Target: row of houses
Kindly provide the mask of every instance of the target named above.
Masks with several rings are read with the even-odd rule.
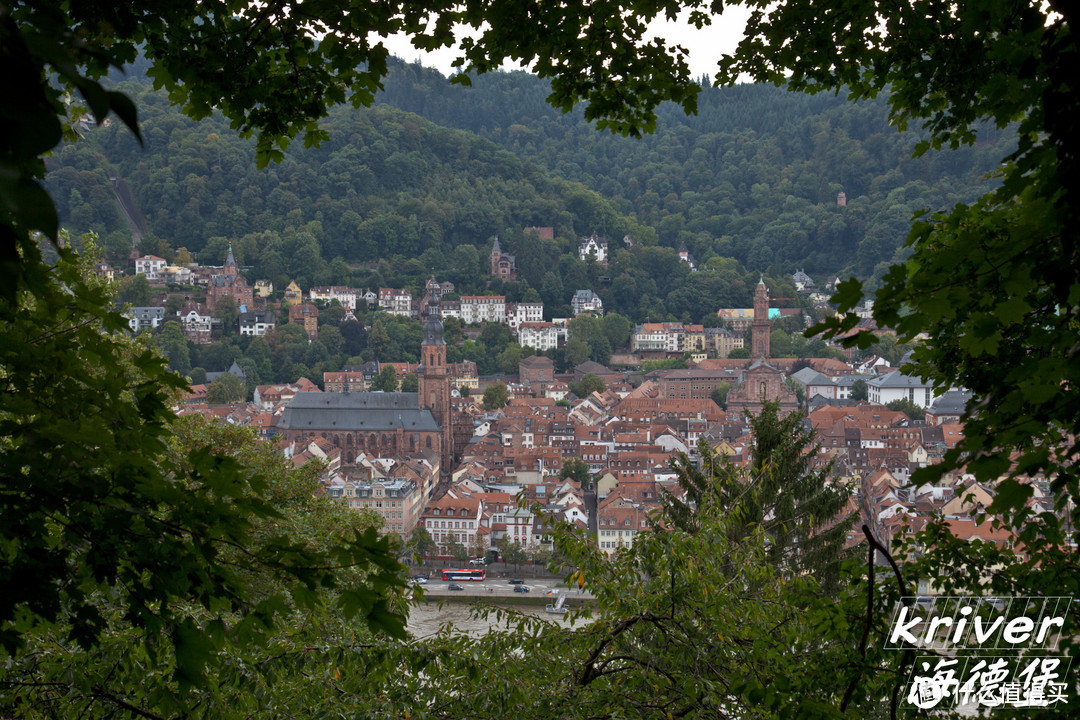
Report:
[[[706,328],[698,324],[676,323],[644,323],[636,326],[631,336],[630,352],[647,354],[654,353],[672,354],[695,353],[706,353],[725,359],[733,350],[743,348],[745,344],[744,333],[735,331],[728,327]]]
[[[355,507],[368,509],[382,516],[385,530],[407,537],[415,527],[423,527],[444,552],[459,544],[475,555],[505,539],[528,546],[545,544],[544,522],[554,515],[595,532],[600,549],[611,554],[632,545],[639,533],[647,530],[665,492],[680,493],[669,459],[682,452],[693,461],[701,443],[745,467],[754,449],[748,421],[740,412],[722,410],[710,397],[672,397],[663,389],[683,380],[669,375],[651,376],[636,388],[620,387],[616,373],[606,372],[612,387],[564,406],[549,397],[532,397],[536,389],[559,383],[546,362],[523,363],[521,382],[514,384],[518,395],[502,410],[486,412],[471,398],[454,398],[455,436],[465,436],[448,485],[439,486],[438,458],[425,458],[423,448],[404,456],[363,454],[348,466],[333,464],[342,455],[325,437],[286,450],[296,463],[317,457],[333,468],[326,478],[326,493]],[[819,360],[808,368],[785,367],[816,400],[804,422],[817,432],[814,465],[830,465],[834,480],[851,489],[850,505],[885,543],[936,513],[944,513],[960,534],[993,542],[1012,542],[976,522],[974,512],[992,499],[993,487],[975,487],[959,472],[923,489],[910,486],[913,472],[937,461],[964,436],[960,418],[968,397],[961,393],[932,396],[924,421],[870,402],[860,403],[826,394],[862,379],[886,391],[903,389],[903,398],[925,401],[911,381],[898,382],[893,369],[860,377],[853,366],[834,360]],[[253,422],[264,423],[272,439],[275,413],[301,388],[267,387],[258,389]],[[571,458],[583,459],[591,477],[590,489],[556,477]],[[359,377],[324,378],[327,391],[350,391],[366,387],[362,371]],[[542,504],[542,512],[519,509],[515,499],[521,491]],[[702,368],[721,379],[732,360]]]

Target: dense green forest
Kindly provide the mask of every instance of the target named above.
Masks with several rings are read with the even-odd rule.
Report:
[[[697,115],[687,116],[675,105],[661,106],[657,132],[639,139],[598,132],[577,113],[563,114],[546,104],[546,83],[524,72],[487,74],[474,79],[469,87],[448,84],[438,73],[413,64],[393,66],[380,99],[445,126],[468,130],[499,143],[516,154],[599,192],[622,212],[657,230],[659,244],[677,248],[683,243],[703,262],[713,255],[734,258],[750,268],[781,274],[801,267],[812,273],[849,273],[869,278],[880,263],[892,260],[909,227],[913,211],[945,209],[987,191],[986,176],[1015,143],[1011,132],[985,128],[975,146],[912,157],[914,148],[927,137],[917,130],[899,134],[889,123],[885,98],[849,103],[846,96],[797,94],[763,83],[703,89]],[[847,207],[838,209],[835,201],[841,190],[847,197]]]
[[[48,187],[72,232],[97,231],[112,258],[125,257],[130,236],[110,187],[111,175],[126,180],[150,232],[140,249],[167,256],[183,246],[202,262],[222,262],[229,241],[253,276],[283,282],[418,286],[433,268],[465,292],[493,290],[520,298],[533,288],[556,315],[580,286],[598,289],[607,306],[635,320],[700,320],[719,305],[748,305],[750,288],[760,272],[779,277],[796,270],[871,278],[897,256],[914,212],[967,202],[987,189],[985,178],[1013,140],[1008,132],[990,132],[974,147],[911,158],[919,132],[898,133],[889,125],[884,101],[849,103],[843,97],[801,95],[762,85],[703,89],[697,116],[684,117],[676,107],[662,108],[658,131],[642,140],[599,133],[577,113],[562,114],[546,104],[547,84],[526,73],[494,73],[476,78],[470,88],[449,84],[435,71],[395,62],[376,106],[363,109],[337,108],[323,124],[331,137],[318,148],[290,147],[282,163],[257,171],[252,141],[239,138],[219,116],[194,123],[169,105],[166,93],[152,90],[138,65],[118,84],[139,106],[145,149],[119,124],[87,131],[83,141],[60,148],[50,161]],[[520,286],[493,286],[484,278],[491,241],[496,234],[519,259]],[[572,256],[578,236],[595,232],[611,240],[613,266],[589,268]],[[691,276],[674,251],[684,243],[707,272]],[[522,234],[527,226],[554,226],[555,241],[538,242]],[[846,208],[835,202],[841,190],[848,196]]]

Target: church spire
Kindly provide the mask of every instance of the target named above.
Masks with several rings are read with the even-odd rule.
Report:
[[[231,243],[230,243],[224,269],[224,275],[237,275],[237,267],[232,248]]]

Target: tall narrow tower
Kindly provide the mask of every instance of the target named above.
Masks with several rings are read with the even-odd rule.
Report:
[[[769,305],[768,290],[761,278],[756,287],[754,301],[754,317],[751,330],[752,336],[752,343],[751,358],[769,358],[771,325],[769,319]]]
[[[490,256],[490,274],[494,276],[499,276],[499,263],[501,256],[501,249],[498,237],[496,235]]]
[[[452,414],[450,395],[450,381],[446,358],[446,346],[437,302],[432,299],[427,306],[427,316],[424,326],[421,353],[422,372],[418,379],[419,407],[429,409],[440,427],[440,464],[442,473],[449,473],[452,469],[451,465],[453,457]]]
[[[222,274],[228,276],[234,276],[238,275],[238,270],[231,244],[230,244],[226,260],[224,266]]]

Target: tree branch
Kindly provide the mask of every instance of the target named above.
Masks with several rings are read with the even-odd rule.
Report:
[[[102,697],[127,710],[141,717],[147,718],[149,720],[167,720],[162,716],[152,713],[130,703],[117,696],[108,690],[100,686],[95,686],[94,691],[95,697]]]
[[[638,623],[644,621],[656,621],[655,617],[650,614],[638,614],[625,619],[616,625],[594,650],[586,661],[577,683],[581,687],[587,686],[601,674],[596,668],[596,662],[604,650],[622,634]]]

